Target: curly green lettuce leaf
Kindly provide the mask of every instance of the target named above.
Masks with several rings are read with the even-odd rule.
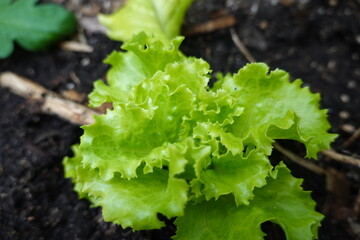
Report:
[[[232,193],[235,198],[236,205],[240,205],[243,204],[248,205],[250,200],[253,198],[253,190],[257,187],[263,187],[266,183],[266,178],[271,170],[272,167],[267,157],[263,153],[256,151],[251,151],[246,157],[239,155],[234,155],[228,153],[217,158],[215,157],[212,158],[211,166],[200,173],[198,179],[204,186],[203,192],[207,200],[214,198],[218,200],[219,196]]]
[[[189,58],[182,62],[167,65],[163,72],[157,72],[152,78],[144,80],[133,88],[129,95],[128,102],[124,103],[114,104],[114,110],[109,110],[106,114],[95,117],[95,124],[88,126],[84,126],[84,134],[81,138],[80,148],[83,153],[83,163],[92,169],[98,168],[101,178],[111,179],[116,171],[126,178],[136,177],[136,170],[143,162],[151,170],[152,165],[162,166],[164,158],[162,149],[166,148],[168,143],[180,142],[183,136],[188,137],[188,133],[184,133],[182,125],[183,120],[194,108],[197,92],[205,89],[208,79],[206,75],[209,71],[207,63],[202,60]],[[193,81],[190,85],[188,81]]]
[[[107,73],[107,84],[100,80],[95,82],[93,91],[89,94],[90,106],[97,107],[106,102],[123,102],[127,100],[128,94],[135,85],[148,78],[150,78],[158,71],[163,71],[168,64],[183,60],[185,58],[179,50],[179,47],[183,39],[182,37],[176,37],[171,41],[169,46],[165,46],[160,41],[156,41],[144,33],[140,33],[127,42],[122,45],[122,49],[126,52],[119,52],[115,51],[104,61],[112,66]]]
[[[206,91],[199,95],[199,105],[197,109],[194,109],[194,112],[192,114],[192,120],[195,120],[197,122],[210,122],[218,124],[220,128],[225,128],[226,126],[234,123],[234,117],[237,117],[241,115],[243,111],[243,107],[239,106],[237,103],[237,99],[231,96],[227,91],[221,89],[215,92],[211,91]]]
[[[10,55],[14,48],[13,41],[15,41],[24,48],[30,51],[34,51],[47,48],[49,45],[64,38],[72,34],[76,31],[76,20],[72,13],[59,6],[52,4],[42,4],[38,6],[36,4],[37,0],[18,0],[14,1],[6,0],[7,1],[2,0],[0,4],[0,59],[5,58]]]
[[[64,164],[65,176],[73,179],[75,183],[75,189],[79,194],[80,197],[89,199],[93,205],[102,207],[103,216],[106,221],[110,221],[120,225],[125,228],[130,226],[135,230],[157,229],[165,226],[164,222],[160,221],[157,216],[159,212],[169,218],[183,215],[185,205],[188,199],[187,195],[188,185],[185,180],[176,178],[175,175],[182,172],[186,163],[182,158],[174,158],[169,167],[169,171],[163,171],[157,168],[152,173],[144,174],[139,170],[136,178],[131,180],[123,179],[118,174],[109,180],[102,179],[98,173],[97,169],[87,169],[82,163],[82,152],[75,146],[75,157],[64,159]]]
[[[230,151],[220,155],[216,153],[221,151],[221,142],[217,139],[207,142],[199,142],[196,137],[191,142],[187,142],[186,152],[182,153],[183,158],[188,160],[188,167],[185,172],[186,179],[191,180],[192,192],[196,198],[204,196],[207,200],[231,193],[235,196],[236,204],[248,204],[253,197],[252,193],[255,187],[261,187],[266,184],[265,180],[272,168],[267,156],[261,152],[255,151],[251,151],[247,154],[239,154],[233,155]],[[205,126],[203,131],[206,131]],[[170,163],[172,158],[170,157]]]
[[[82,192],[82,188],[84,183],[83,180],[79,182],[79,178],[77,176],[77,168],[81,167],[82,165],[82,157],[80,149],[78,144],[76,144],[72,146],[72,150],[74,155],[73,157],[65,157],[63,161],[64,173],[65,177],[67,178],[71,178],[74,184],[75,184],[74,189],[78,194],[80,198],[90,198],[87,193]]]
[[[132,36],[144,31],[150,36],[154,36],[165,44],[167,45],[172,39],[179,35],[181,26],[186,12],[193,0],[129,0],[125,5],[112,15],[99,15],[100,22],[108,28],[107,36],[114,40],[125,41],[130,40]]]
[[[217,200],[205,201],[193,205],[189,203],[185,210],[184,216],[178,218],[175,222],[178,228],[174,239],[179,240],[187,239],[202,240],[221,240],[225,239],[232,240],[261,240],[265,235],[261,229],[261,224],[267,221],[270,221],[280,225],[284,231],[287,239],[296,240],[309,240],[317,238],[317,231],[323,216],[315,211],[315,202],[310,198],[310,193],[302,190],[300,186],[302,181],[293,177],[284,164],[280,164],[267,180],[267,184],[261,188],[255,189],[254,193],[255,197],[248,205],[240,205],[237,208],[232,196],[222,196]]]
[[[302,87],[302,81],[298,79],[293,82],[289,82],[289,74],[282,70],[277,69],[269,73],[269,67],[263,63],[256,63],[252,64],[248,64],[232,77],[228,75],[217,86],[227,90],[232,95],[238,99],[238,104],[244,108],[243,114],[235,120],[235,122],[228,130],[238,137],[243,139],[244,145],[253,144],[267,154],[270,155],[274,139],[289,139],[296,140],[305,144],[307,151],[307,157],[316,158],[316,154],[321,150],[330,148],[330,143],[336,138],[337,134],[329,134],[330,125],[327,120],[327,110],[319,110],[319,105],[320,98],[319,94],[312,94],[307,87]]]

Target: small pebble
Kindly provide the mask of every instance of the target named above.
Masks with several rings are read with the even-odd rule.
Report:
[[[73,83],[67,83],[66,86],[67,89],[74,89],[75,88],[75,84]]]
[[[348,103],[350,101],[350,97],[349,96],[345,94],[341,94],[340,97],[341,101],[345,103]]]
[[[259,25],[260,29],[264,30],[268,27],[269,23],[268,21],[264,20],[260,22]]]
[[[252,15],[256,15],[259,9],[259,5],[257,3],[253,3],[255,4],[251,5],[250,11]]]
[[[341,129],[345,132],[351,134],[356,130],[354,126],[350,124],[345,124],[341,126]]]
[[[314,61],[313,60],[310,64],[311,69],[312,68],[316,68],[318,65],[318,63]]]
[[[325,12],[325,11],[323,7],[319,7],[317,10],[317,12],[319,15],[323,15]]]
[[[103,6],[105,9],[110,9],[111,7],[111,2],[109,1],[104,1]]]
[[[330,60],[327,65],[327,68],[331,70],[332,70],[336,69],[337,63],[335,60]]]
[[[90,59],[88,58],[85,58],[81,59],[81,65],[84,66],[88,66],[90,63]]]
[[[337,0],[329,0],[329,5],[332,6],[336,6],[338,4]]]
[[[346,119],[350,118],[350,114],[346,111],[340,111],[339,114],[340,118],[345,119]]]
[[[358,44],[360,44],[360,35],[356,35],[355,39]]]
[[[348,82],[347,87],[350,89],[355,89],[357,86],[356,82],[352,80]]]
[[[355,75],[360,76],[360,69],[356,69],[354,72]]]

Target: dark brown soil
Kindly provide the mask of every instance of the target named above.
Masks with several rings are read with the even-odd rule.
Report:
[[[293,77],[300,78],[315,92],[320,92],[322,96],[322,106],[329,109],[329,119],[333,127],[331,131],[341,134],[332,147],[340,153],[356,156],[360,156],[360,140],[356,141],[346,148],[342,145],[360,125],[360,2],[356,0],[217,0],[196,0],[186,19],[186,25],[191,26],[211,19],[223,11],[236,15],[237,22],[234,27],[240,38],[258,61],[266,62],[273,68],[281,68],[290,72]],[[47,239],[169,239],[175,230],[171,224],[165,229],[153,231],[133,232],[103,221],[100,209],[90,208],[88,201],[80,200],[72,189],[72,183],[63,177],[62,158],[71,154],[70,146],[79,141],[82,132],[78,127],[53,116],[44,115],[36,111],[34,105],[0,87],[0,240]],[[90,92],[94,80],[104,77],[108,67],[101,62],[111,51],[118,48],[121,44],[112,41],[102,34],[95,34],[84,31],[88,44],[94,47],[94,52],[90,53],[67,52],[56,47],[46,52],[31,53],[17,47],[11,57],[0,61],[0,72],[11,71],[34,80],[49,89],[58,92],[69,89],[84,93]],[[325,178],[286,160],[286,162],[296,177],[304,178],[304,188],[313,191],[312,195],[318,204],[318,210],[326,214],[318,238],[324,240],[343,239],[360,239],[360,223],[358,216],[360,205],[360,169],[354,166],[336,162],[320,155],[317,164],[325,169],[336,168],[337,183],[327,187]],[[214,32],[187,37],[182,47],[186,55],[200,57],[210,62],[214,71],[235,72],[247,62],[231,40],[229,29],[221,29]],[[267,224],[264,228],[269,234],[268,239],[283,239],[282,233],[277,226]],[[283,142],[286,147],[299,155],[303,155],[303,148],[294,142]],[[287,159],[275,151],[274,158],[281,160]],[[80,83],[74,82],[74,74],[80,79]],[[83,1],[85,5],[91,2],[98,3],[103,1]],[[72,1],[54,1],[68,4]]]

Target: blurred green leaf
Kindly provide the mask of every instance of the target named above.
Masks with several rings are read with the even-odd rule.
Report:
[[[144,31],[147,35],[154,36],[166,45],[174,38],[179,35],[181,26],[186,12],[194,0],[132,0],[127,2],[124,6],[114,13],[110,15],[104,15],[100,14],[99,17],[100,22],[108,28],[107,34],[112,40],[126,41],[130,40],[132,36]]]
[[[60,40],[76,31],[76,19],[72,13],[59,6],[52,4],[46,4],[36,5],[37,0],[19,0],[15,1],[5,0],[0,0],[0,59],[8,57],[12,52],[14,48],[14,41],[24,48],[30,51],[34,51],[44,49],[53,43]]]

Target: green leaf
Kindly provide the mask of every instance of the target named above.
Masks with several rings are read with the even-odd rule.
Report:
[[[128,0],[126,4],[116,12],[113,14],[108,16],[100,14],[99,19],[102,24],[106,26],[109,30],[107,34],[113,40],[125,41],[130,40],[132,36],[144,31],[147,35],[154,36],[165,44],[167,45],[169,41],[179,35],[181,26],[186,12],[193,0]]]
[[[0,9],[0,58],[5,58],[10,55],[13,50],[13,41],[15,41],[24,48],[28,50],[33,51],[44,49],[53,43],[60,40],[76,31],[76,22],[75,18],[72,14],[61,7],[53,4],[42,4],[38,6],[35,5],[38,0],[17,0],[15,1],[2,1]]]
[[[122,49],[128,52],[117,52],[115,51],[104,61],[112,66],[107,74],[107,84],[99,80],[95,82],[93,92],[89,94],[90,106],[97,107],[106,102],[123,102],[127,100],[128,94],[134,86],[147,78],[151,78],[157,71],[163,71],[168,64],[183,60],[184,57],[178,48],[184,38],[178,37],[171,41],[170,46],[165,46],[160,41],[156,41],[144,33],[140,33],[132,38],[133,39],[122,45]]]
[[[224,89],[220,89],[215,92],[211,91],[203,92],[203,94],[199,95],[199,105],[197,111],[192,112],[192,118],[198,122],[210,122],[218,124],[220,128],[224,129],[226,125],[230,125],[234,123],[234,118],[240,116],[243,112],[244,109],[237,104],[237,99],[231,96],[228,91],[222,90]]]
[[[248,205],[250,200],[253,198],[253,191],[255,187],[263,187],[266,183],[266,179],[272,167],[267,157],[262,152],[253,151],[245,157],[238,155],[233,156],[230,152],[219,157],[220,158],[213,157],[211,165],[209,168],[205,169],[200,173],[199,180],[204,186],[204,194],[207,200],[213,198],[218,199],[220,195],[225,195],[231,193],[235,196],[236,205],[244,204]]]
[[[253,144],[270,156],[273,139],[290,139],[299,141],[305,144],[307,151],[307,157],[316,158],[316,154],[321,150],[330,148],[330,143],[335,139],[337,135],[328,133],[330,126],[327,120],[327,110],[319,110],[319,105],[320,98],[319,94],[312,94],[307,87],[301,88],[302,82],[300,79],[290,83],[288,73],[277,69],[269,73],[269,67],[263,63],[257,63],[253,64],[248,64],[232,77],[228,76],[223,79],[221,86],[238,99],[238,104],[244,108],[243,114],[235,120],[235,122],[229,129],[234,135],[244,140],[244,145]]]
[[[75,156],[71,157],[65,157],[63,161],[64,173],[65,177],[67,178],[71,178],[75,184],[74,189],[78,193],[80,198],[89,198],[88,194],[86,194],[82,192],[82,188],[84,183],[83,180],[79,180],[78,176],[77,175],[78,168],[82,168],[82,155],[78,144],[72,146],[72,150]]]
[[[119,224],[124,228],[131,227],[135,230],[141,230],[162,228],[165,224],[157,218],[157,214],[161,213],[169,218],[182,215],[187,201],[187,197],[188,185],[185,180],[175,178],[175,174],[180,173],[184,168],[180,166],[186,164],[186,162],[181,162],[177,163],[175,158],[170,166],[170,173],[156,168],[152,173],[144,174],[139,170],[136,178],[130,180],[124,179],[117,175],[106,181],[99,176],[97,169],[92,170],[87,168],[82,165],[82,157],[81,152],[75,147],[76,155],[72,158],[67,158],[64,160],[65,172],[65,177],[71,177],[75,183],[75,189],[78,193],[80,197],[89,199],[94,206],[101,206],[104,219]]]
[[[163,150],[167,148],[167,144],[183,141],[182,136],[188,137],[189,133],[184,132],[182,125],[185,117],[190,117],[190,112],[194,109],[196,94],[205,88],[207,82],[208,64],[202,60],[190,58],[178,63],[168,64],[163,72],[159,71],[150,79],[146,79],[134,87],[130,93],[126,103],[114,104],[114,110],[110,110],[104,115],[96,116],[94,125],[82,127],[85,131],[81,139],[80,149],[83,153],[83,160],[85,165],[93,169],[98,167],[100,176],[107,180],[113,177],[114,173],[118,172],[125,178],[132,178],[136,176],[136,170],[143,162],[151,170],[151,165],[162,166],[164,161]],[[190,84],[186,84],[188,80],[193,82]]]
[[[292,177],[289,171],[284,164],[280,164],[273,173],[274,178],[268,176],[267,185],[254,191],[255,198],[251,201],[249,205],[240,205],[237,208],[232,196],[222,196],[216,201],[205,201],[193,205],[189,203],[185,210],[184,216],[178,218],[175,222],[178,228],[176,235],[173,239],[180,240],[185,240],[189,239],[196,240],[258,240],[263,239],[265,234],[261,231],[261,224],[267,221],[269,221],[279,224],[285,232],[287,239],[292,240],[309,240],[317,238],[317,231],[323,216],[315,211],[315,203],[311,198],[309,192],[305,192],[300,188],[301,180]]]

